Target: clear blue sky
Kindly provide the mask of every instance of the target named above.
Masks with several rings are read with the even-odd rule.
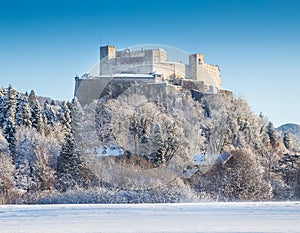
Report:
[[[284,123],[291,122],[300,124],[300,75],[298,69],[300,65],[300,1],[296,0],[198,0],[170,1],[166,0],[132,1],[89,0],[79,1],[56,0],[48,1],[1,1],[0,6],[0,86],[11,84],[18,90],[23,92],[34,89],[38,95],[48,96],[58,100],[73,98],[74,76],[87,72],[98,61],[100,40],[105,44],[108,42],[120,49],[138,44],[161,44],[173,46],[191,53],[205,53],[206,62],[220,65],[224,88],[246,98],[255,112],[262,111],[277,126]]]

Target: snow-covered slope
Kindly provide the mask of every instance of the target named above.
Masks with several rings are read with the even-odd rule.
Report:
[[[282,125],[276,129],[282,134],[280,135],[284,135],[284,133],[288,132],[293,135],[297,137],[299,140],[300,142],[300,125],[296,124],[288,123],[290,124],[286,124]]]

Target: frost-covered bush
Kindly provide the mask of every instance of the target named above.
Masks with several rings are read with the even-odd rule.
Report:
[[[221,163],[216,163],[209,172],[203,175],[199,174],[193,177],[192,184],[196,191],[206,193],[214,199],[221,201],[257,201],[270,200],[272,197],[272,189],[270,184],[264,178],[264,172],[256,156],[250,150],[235,150],[230,152],[232,156],[225,164]]]
[[[101,188],[86,190],[87,189],[70,190],[64,193],[56,192],[51,193],[47,192],[43,194],[38,198],[34,199],[32,198],[27,200],[25,203],[38,204],[73,204],[100,203],[104,204],[113,203],[173,203],[182,202],[193,201],[197,200],[197,195],[194,194],[189,187],[183,184],[181,180],[177,180],[164,187],[158,187],[153,189],[145,190],[123,190],[117,189]]]
[[[278,201],[282,201],[291,200],[294,194],[294,190],[288,185],[281,180],[279,179],[274,179],[276,180],[272,180],[271,184],[272,186],[273,196],[273,200]]]

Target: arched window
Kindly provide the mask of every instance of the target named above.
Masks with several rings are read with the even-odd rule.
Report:
[[[199,57],[198,62],[198,64],[201,64],[201,59]]]

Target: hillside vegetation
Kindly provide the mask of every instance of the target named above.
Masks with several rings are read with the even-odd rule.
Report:
[[[22,94],[11,87],[0,89],[0,203],[133,203],[156,202],[177,202],[193,200],[244,201],[285,200],[299,199],[299,156],[297,152],[298,142],[286,132],[282,137],[271,123],[263,115],[255,116],[244,99],[221,95],[204,95],[201,99],[193,100],[190,91],[168,85],[166,99],[159,101],[150,101],[141,93],[128,91],[115,99],[107,97],[97,100],[86,106],[81,106],[76,98],[69,102],[56,103],[48,100],[41,106],[34,92]]]

